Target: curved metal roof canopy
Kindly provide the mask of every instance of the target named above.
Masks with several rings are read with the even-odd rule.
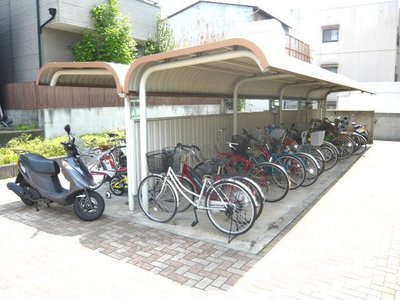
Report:
[[[55,63],[46,63],[39,71],[36,81],[36,85],[65,86],[77,86],[94,87],[115,88],[118,94],[123,93],[123,86],[126,75],[129,69],[129,65],[118,64],[102,62],[69,62]]]
[[[140,58],[132,64],[125,81],[125,92],[134,95],[138,95],[140,90],[140,81],[147,73],[152,73],[147,80],[145,88],[149,95],[167,95],[221,97],[232,97],[236,85],[242,81],[238,90],[242,98],[278,99],[284,89],[284,99],[301,99],[324,100],[327,93],[354,90],[365,90],[360,84],[350,79],[286,55],[283,49],[279,52],[265,41],[237,38],[227,40]]]

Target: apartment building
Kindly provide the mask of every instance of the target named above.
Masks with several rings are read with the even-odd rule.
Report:
[[[34,80],[41,65],[47,62],[73,61],[72,48],[81,38],[83,30],[87,28],[93,28],[90,11],[95,6],[107,2],[107,0],[13,0],[0,0],[0,70],[0,84],[15,82],[25,82]],[[133,36],[138,43],[142,43],[155,33],[156,27],[156,19],[160,12],[158,5],[154,1],[140,0],[120,0],[119,3],[121,12],[130,18]]]
[[[400,80],[400,71],[397,65],[399,45],[398,23],[399,19],[398,0],[360,0],[356,1],[341,2],[330,7],[310,12],[304,11],[300,13],[300,27],[310,36],[310,45],[312,49],[313,63],[329,70],[339,73],[356,80],[366,82],[391,82]]]

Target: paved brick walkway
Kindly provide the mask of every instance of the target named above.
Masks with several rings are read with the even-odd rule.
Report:
[[[387,159],[387,152],[399,153],[400,143],[390,142],[376,142],[371,150],[313,207],[305,214],[303,218],[262,253],[255,255],[214,244],[176,235],[135,223],[132,219],[107,214],[96,222],[82,222],[75,217],[71,207],[62,207],[55,205],[49,208],[42,206],[39,212],[24,205],[4,187],[5,181],[0,181],[0,299],[18,299],[37,298],[44,299],[65,298],[130,299],[140,297],[163,299],[195,297],[221,298],[234,296],[238,299],[246,298],[273,299],[396,299],[400,299],[400,207],[397,172],[400,167],[400,161]]]
[[[49,208],[42,205],[38,213],[31,207],[26,207],[20,202],[13,202],[8,204],[0,206],[0,216],[35,229],[37,234],[43,232],[51,235],[60,236],[78,237],[80,244],[84,247],[106,255],[114,259],[137,266],[154,274],[158,274],[181,284],[204,290],[213,290],[217,289],[228,290],[236,283],[238,279],[253,267],[260,257],[213,244],[179,236],[141,225],[134,222],[106,215],[95,222],[84,222],[77,219],[74,215],[71,208],[66,208],[54,205]]]

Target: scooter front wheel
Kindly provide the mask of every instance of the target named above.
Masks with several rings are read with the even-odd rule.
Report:
[[[77,195],[73,204],[75,214],[81,219],[85,221],[91,221],[95,220],[101,216],[104,211],[105,203],[103,197],[98,193],[94,191],[86,191],[86,193],[83,191],[81,194]]]

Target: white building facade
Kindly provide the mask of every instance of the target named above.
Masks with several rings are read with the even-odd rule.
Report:
[[[399,14],[397,1],[363,0],[365,1],[351,2],[344,6],[328,8],[317,11],[311,23],[310,35],[312,39],[310,43],[313,50],[313,63],[324,68],[330,69],[358,81],[369,82],[386,82],[397,81],[400,71],[396,65],[398,57],[398,26]]]

